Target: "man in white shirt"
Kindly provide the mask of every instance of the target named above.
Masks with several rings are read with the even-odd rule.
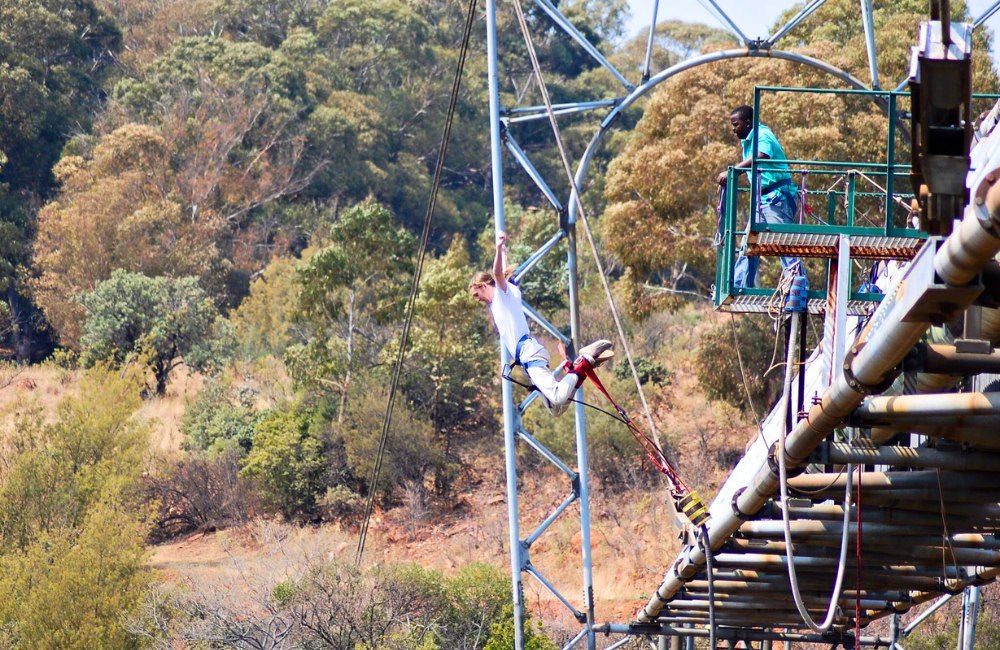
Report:
[[[553,414],[558,415],[564,412],[570,398],[584,378],[581,370],[583,363],[594,369],[613,356],[612,343],[607,340],[598,340],[584,347],[580,355],[561,380],[557,381],[549,367],[549,355],[544,346],[536,339],[531,336],[523,310],[520,288],[508,280],[513,269],[508,268],[505,244],[506,236],[502,232],[498,239],[492,273],[480,272],[475,275],[469,285],[470,294],[481,303],[488,304],[501,341],[515,362],[521,364]],[[560,341],[560,350],[564,350]]]

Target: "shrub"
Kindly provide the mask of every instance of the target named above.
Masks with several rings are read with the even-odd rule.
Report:
[[[643,357],[635,357],[633,360],[639,380],[642,385],[651,384],[658,387],[670,386],[672,382],[669,371],[660,363]],[[631,370],[626,359],[615,364],[613,371],[616,378],[623,381],[633,381]]]
[[[40,650],[127,650],[137,647],[136,639],[126,632],[122,617],[136,610],[141,600],[141,593],[150,577],[145,568],[144,545],[150,513],[140,488],[143,459],[149,447],[149,428],[132,418],[139,405],[140,381],[99,366],[82,375],[79,394],[60,401],[54,421],[46,421],[40,409],[25,408],[20,416],[5,422],[0,432],[1,465],[0,478],[0,594],[0,647],[33,648]]]
[[[192,531],[237,525],[248,522],[259,511],[259,500],[245,480],[239,477],[241,451],[229,447],[215,455],[196,453],[190,454],[167,470],[165,476],[148,480],[148,492],[151,500],[159,503],[159,513],[156,520],[155,538],[162,539]]]
[[[254,426],[260,419],[260,415],[254,407],[256,392],[246,386],[235,389],[228,388],[217,380],[209,380],[201,391],[193,398],[187,400],[185,411],[180,423],[180,431],[186,436],[185,445],[188,449],[222,451],[230,442],[236,445],[245,452],[251,450]]]
[[[255,481],[266,504],[277,509],[287,517],[312,511],[319,488],[324,464],[321,442],[316,429],[323,423],[312,410],[296,404],[272,411],[261,419],[254,429],[254,443],[251,451],[244,460],[240,476]]]
[[[422,483],[427,473],[432,470],[440,470],[445,468],[443,454],[436,444],[432,425],[401,400],[397,400],[393,415],[391,437],[386,449],[386,454],[377,488],[380,493],[390,495],[395,488],[402,487],[408,482]],[[335,433],[342,439],[350,471],[360,481],[368,481],[371,474],[380,437],[386,401],[385,391],[371,388],[352,398],[344,425],[334,428]]]
[[[774,353],[776,337],[771,328],[771,321],[763,318],[743,317],[735,320],[740,358],[737,354],[734,340],[732,323],[727,323],[711,328],[702,336],[697,352],[696,371],[700,385],[710,398],[725,401],[745,411],[751,404],[761,414],[775,398],[783,376],[781,372],[774,372],[768,377],[764,377]],[[749,400],[742,380],[744,372],[750,395]],[[743,373],[740,367],[741,356]]]
[[[492,624],[490,636],[485,645],[483,650],[515,650],[515,643],[513,605],[508,604],[504,609],[499,620]],[[557,650],[557,646],[547,637],[540,622],[532,624],[530,613],[525,609],[524,634],[524,644],[525,650]]]

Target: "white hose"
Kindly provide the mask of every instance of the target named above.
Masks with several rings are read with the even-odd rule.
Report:
[[[854,470],[853,464],[847,464],[847,478],[845,488],[843,525],[840,556],[835,584],[823,624],[817,624],[808,611],[803,601],[797,579],[794,560],[788,499],[787,466],[785,451],[787,424],[787,415],[791,397],[791,386],[795,366],[801,314],[794,311],[791,315],[791,324],[783,390],[784,404],[779,446],[776,452],[778,459],[784,536],[789,577],[794,601],[803,620],[809,628],[818,633],[824,633],[829,630],[836,616],[846,567],[849,534],[852,478]]]

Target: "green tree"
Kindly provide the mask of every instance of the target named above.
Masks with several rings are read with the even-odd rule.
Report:
[[[81,361],[85,366],[108,360],[120,365],[137,353],[148,354],[158,394],[164,394],[171,371],[183,362],[195,369],[207,369],[220,360],[215,338],[218,313],[213,303],[199,287],[197,278],[153,278],[119,269],[111,274],[109,279],[99,283],[94,291],[83,295],[80,300],[87,314],[81,345]]]
[[[320,487],[324,463],[322,453],[322,444],[317,429],[324,423],[314,412],[300,405],[290,405],[268,413],[254,428],[253,447],[245,459],[240,475],[258,482],[263,499],[287,517],[291,517],[311,511],[315,504]]]
[[[101,12],[92,0],[9,0],[0,4],[0,95],[7,100],[0,103],[0,273],[0,294],[5,302],[8,325],[1,335],[10,340],[22,360],[29,356],[41,323],[24,281],[29,274],[32,241],[35,236],[37,205],[49,197],[54,185],[52,170],[70,133],[90,127],[92,113],[99,105],[100,85],[121,44],[121,34],[111,20]]]
[[[784,370],[772,371],[770,376],[763,376],[771,364],[777,361],[774,357],[779,340],[771,329],[771,320],[757,317],[737,318],[734,323],[724,322],[706,331],[698,343],[696,372],[700,386],[709,398],[723,400],[743,410],[754,409],[758,412],[764,412],[777,397]],[[737,346],[741,356],[737,358]]]
[[[484,646],[484,650],[515,650],[515,640],[513,606],[506,605],[499,620],[492,624],[490,636]],[[525,650],[556,650],[557,646],[551,641],[545,633],[540,622],[533,624],[531,619],[530,612],[526,612],[524,627],[524,644]]]
[[[239,351],[244,358],[252,359],[270,355],[280,359],[293,343],[300,342],[306,335],[303,326],[295,320],[298,290],[296,263],[294,258],[283,257],[274,259],[258,278],[251,282],[248,295],[231,315],[229,320]],[[303,253],[303,262],[308,261],[314,251],[308,250]]]
[[[298,295],[297,316],[312,329],[309,343],[289,348],[286,358],[293,375],[301,383],[319,388],[326,386],[334,388],[339,395],[337,422],[343,421],[353,374],[360,358],[371,357],[378,352],[373,328],[400,312],[404,273],[409,269],[414,240],[406,231],[396,225],[392,214],[373,200],[369,199],[342,214],[331,227],[329,245],[315,253],[297,271]]]
[[[426,264],[416,305],[410,359],[419,369],[407,378],[407,392],[427,413],[433,423],[445,461],[453,464],[458,461],[454,445],[462,434],[478,431],[490,418],[482,407],[488,403],[483,386],[494,362],[495,340],[487,333],[488,322],[480,305],[469,295],[468,284],[473,272],[465,240],[456,235],[446,254]],[[448,473],[438,473],[436,487],[440,494],[448,488],[451,478]]]

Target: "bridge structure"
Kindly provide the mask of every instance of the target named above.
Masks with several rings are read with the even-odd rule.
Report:
[[[658,5],[655,1],[644,64],[633,82],[613,66],[549,0],[534,0],[560,35],[577,43],[621,84],[621,94],[608,100],[535,106],[500,106],[496,0],[486,0],[493,206],[497,233],[505,232],[503,158],[511,156],[559,214],[559,231],[517,267],[515,281],[524,277],[564,240],[568,271],[569,337],[524,297],[527,317],[571,350],[581,347],[577,250],[579,195],[594,155],[623,112],[665,80],[694,67],[721,60],[765,56],[822,69],[849,88],[836,90],[756,88],[754,100],[758,121],[764,97],[773,92],[852,92],[867,96],[885,109],[889,125],[886,159],[880,163],[789,161],[803,201],[819,206],[788,227],[738,221],[741,214],[756,215],[760,173],[772,163],[756,156],[742,188],[738,169],[731,169],[719,234],[716,309],[746,314],[777,310],[786,328],[786,377],[784,394],[762,425],[759,435],[709,506],[710,520],[700,529],[688,525],[680,555],[664,565],[664,579],[631,621],[602,622],[595,619],[586,418],[583,404],[575,404],[576,459],[562,459],[526,430],[522,416],[536,399],[534,393],[516,404],[510,382],[502,381],[503,426],[516,649],[524,650],[523,577],[534,579],[579,621],[579,631],[563,648],[614,649],[640,640],[654,648],[694,648],[694,638],[706,638],[719,647],[770,648],[773,642],[905,649],[905,635],[951,598],[963,595],[962,649],[973,648],[980,587],[1000,574],[1000,477],[1000,386],[989,383],[990,373],[1000,373],[1000,355],[992,347],[1000,338],[1000,130],[995,130],[1000,106],[975,120],[971,110],[971,34],[1000,8],[999,0],[970,24],[951,23],[947,0],[937,0],[915,46],[910,77],[888,92],[881,88],[871,0],[858,2],[868,51],[869,79],[865,82],[825,62],[778,48],[781,38],[817,11],[825,0],[814,0],[772,35],[751,41],[713,0],[704,0],[741,46],[692,58],[658,72],[650,69]],[[568,196],[560,196],[518,143],[518,123],[578,113],[594,116],[595,132],[570,179]],[[815,288],[806,295],[805,312],[785,311],[785,296],[770,289],[741,289],[733,284],[733,262],[740,248],[748,255],[804,257]],[[524,444],[558,469],[566,483],[566,498],[538,527],[524,535],[519,525],[517,443]],[[532,545],[575,503],[579,504],[581,594],[564,595],[531,559]],[[808,318],[823,318],[823,339],[809,355],[802,336]],[[885,262],[864,288],[850,269],[860,263]],[[892,621],[888,637],[863,630],[881,617]],[[933,600],[907,628],[899,626],[900,615]],[[912,143],[910,159],[895,148],[900,136]],[[910,116],[898,110],[901,97],[910,97]],[[501,345],[501,367],[511,362]]]

